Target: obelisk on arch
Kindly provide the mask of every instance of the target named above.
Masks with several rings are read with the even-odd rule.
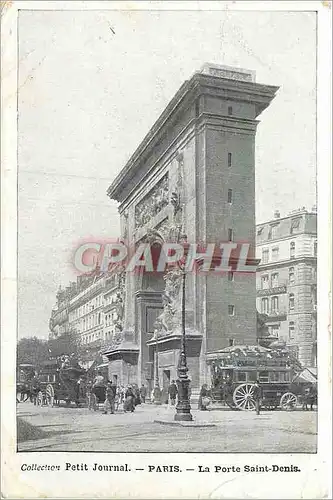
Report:
[[[254,253],[255,243],[255,135],[260,113],[267,108],[279,88],[255,83],[254,71],[207,64],[183,84],[108,190],[108,197],[119,202],[122,236],[132,248],[143,242],[158,245],[186,237],[188,242],[219,243],[229,241],[249,243]],[[105,352],[109,360],[109,374],[111,380],[115,374],[120,383],[143,383],[151,390],[154,384],[154,369],[157,365],[160,387],[166,391],[170,381],[177,378],[177,368],[180,346],[180,316],[179,279],[173,275],[167,276],[154,273],[133,274],[126,272],[123,329],[120,343]],[[186,280],[186,322],[187,358],[192,390],[199,388],[202,383],[211,381],[207,358],[212,359],[217,351],[231,344],[256,344],[256,291],[255,274],[226,273],[221,275],[188,273]]]

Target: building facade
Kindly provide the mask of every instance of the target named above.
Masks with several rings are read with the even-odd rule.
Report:
[[[275,217],[270,221],[258,225],[256,238],[257,256],[260,260],[257,275],[257,311],[266,316],[266,322],[271,340],[283,340],[297,356],[301,363],[307,367],[316,367],[317,349],[317,215],[315,210],[308,212],[304,208],[293,212],[287,217],[281,218],[279,212],[275,212]]]
[[[141,242],[160,247],[163,243],[184,240],[191,243],[247,242],[255,254],[255,137],[259,114],[268,107],[278,88],[255,83],[255,77],[252,71],[213,65],[207,65],[183,84],[150,131],[108,190],[109,198],[118,201],[123,239],[136,249]],[[181,315],[180,276],[176,274],[142,273],[138,275],[127,272],[124,276],[124,292],[123,323],[120,335],[103,351],[109,360],[109,378],[145,383],[151,390],[156,376],[161,387],[166,388],[172,379],[176,379],[181,335]],[[206,357],[231,344],[256,344],[256,278],[254,273],[241,275],[232,273],[221,275],[188,273],[186,277],[186,331],[189,374],[194,389],[210,379]]]
[[[92,272],[78,277],[76,282],[71,282],[69,286],[64,289],[60,288],[57,294],[57,302],[51,313],[50,326],[50,339],[55,339],[61,336],[72,333],[76,334],[80,348],[83,367],[89,368],[100,352],[116,335],[121,328],[119,307],[122,299],[119,295],[119,274],[110,272],[102,273],[98,268]]]

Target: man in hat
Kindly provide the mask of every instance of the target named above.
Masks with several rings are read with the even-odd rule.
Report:
[[[255,403],[256,414],[259,415],[260,413],[260,409],[262,397],[262,389],[258,380],[257,379],[253,387],[253,391],[252,393],[253,399]]]
[[[173,407],[175,404],[178,391],[177,387],[174,380],[172,380],[172,382],[168,389],[169,396],[170,400],[170,403]]]
[[[108,414],[108,409],[110,409],[110,413],[113,414],[115,413],[115,391],[113,386],[110,381],[109,383],[108,381],[106,388],[106,398],[104,404],[104,414]]]

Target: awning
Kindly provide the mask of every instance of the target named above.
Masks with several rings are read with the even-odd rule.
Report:
[[[96,367],[97,369],[104,368],[108,367],[108,363],[103,363],[101,364]]]
[[[317,378],[312,372],[313,369],[304,368],[294,379],[294,381],[306,383],[310,383],[314,384],[317,383]]]
[[[81,360],[81,365],[87,370],[91,367],[94,362],[95,361],[90,361],[82,362]]]

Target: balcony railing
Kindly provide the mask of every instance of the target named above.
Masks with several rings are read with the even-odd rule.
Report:
[[[257,296],[262,296],[273,295],[282,294],[287,292],[287,289],[286,284],[280,284],[278,285],[273,287],[261,288],[257,289]]]
[[[278,309],[280,310],[275,311],[271,311],[263,313],[261,314],[266,314],[268,318],[269,322],[270,321],[273,319],[277,320],[280,319],[285,319],[287,315],[287,309],[283,308]]]

